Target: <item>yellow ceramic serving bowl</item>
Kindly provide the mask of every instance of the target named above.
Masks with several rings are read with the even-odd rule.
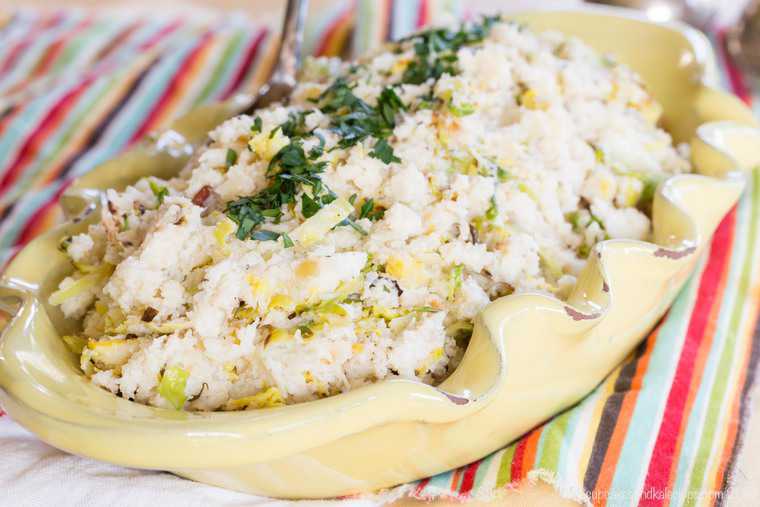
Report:
[[[662,122],[678,142],[691,141],[696,174],[676,176],[660,185],[653,206],[654,243],[628,240],[604,241],[595,247],[574,291],[566,302],[541,294],[511,295],[491,303],[477,319],[473,335],[460,367],[437,388],[408,380],[388,380],[325,399],[285,407],[232,413],[188,413],[144,406],[117,397],[89,383],[59,336],[77,327],[47,303],[50,292],[72,268],[57,246],[63,236],[82,229],[95,214],[62,226],[34,240],[15,259],[0,281],[3,303],[19,302],[0,344],[0,403],[16,421],[59,449],[121,465],[170,471],[195,480],[238,490],[280,497],[325,497],[370,491],[434,474],[471,462],[519,437],[522,433],[583,397],[630,352],[665,311],[689,274],[717,224],[740,197],[744,183],[742,171],[760,162],[756,148],[760,140],[752,115],[738,100],[705,84],[715,67],[709,44],[701,34],[683,26],[650,24],[621,11],[595,9],[569,12],[532,12],[517,17],[537,29],[555,29],[578,36],[602,51],[610,52],[639,72],[663,107]],[[69,191],[62,205],[72,214],[98,194],[97,189],[123,186],[144,175],[176,172],[186,158],[189,144],[234,110],[235,104],[223,104],[196,111],[173,126],[175,133],[138,149],[89,173]]]

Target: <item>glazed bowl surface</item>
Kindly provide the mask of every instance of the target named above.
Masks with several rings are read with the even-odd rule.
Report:
[[[690,142],[695,173],[671,177],[658,188],[653,205],[653,241],[611,240],[596,244],[574,290],[565,302],[539,293],[511,295],[492,302],[479,316],[462,363],[446,381],[435,387],[407,380],[388,380],[325,399],[277,408],[230,413],[186,413],[140,405],[114,396],[90,383],[79,369],[77,359],[59,338],[77,327],[46,301],[72,266],[57,247],[62,237],[83,230],[95,216],[101,189],[125,186],[146,175],[168,176],[178,171],[204,133],[240,107],[234,102],[203,107],[177,121],[169,131],[84,176],[69,189],[61,202],[71,220],[34,240],[17,255],[0,280],[0,303],[15,314],[0,338],[0,404],[15,420],[53,446],[80,455],[130,467],[167,470],[192,479],[237,490],[278,497],[299,498],[329,497],[371,491],[425,477],[471,462],[511,442],[526,431],[581,399],[630,353],[664,313],[698,261],[716,226],[739,198],[744,187],[745,173],[760,162],[760,132],[750,111],[734,97],[711,87],[716,67],[709,42],[700,33],[681,25],[648,23],[622,10],[597,8],[574,11],[538,11],[514,16],[537,30],[552,29],[578,36],[602,52],[610,53],[639,72],[663,108],[661,123],[677,142]]]

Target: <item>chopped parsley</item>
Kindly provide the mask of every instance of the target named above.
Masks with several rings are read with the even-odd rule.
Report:
[[[392,162],[401,162],[401,159],[395,155],[393,149],[390,145],[386,139],[380,139],[375,145],[373,149],[369,154],[371,157],[376,158],[382,161],[387,164],[390,164]]]
[[[455,75],[459,72],[457,54],[458,50],[464,46],[481,42],[488,34],[494,24],[500,20],[499,15],[498,16],[484,17],[480,23],[464,24],[456,31],[447,28],[433,29],[414,34],[400,42],[412,42],[414,46],[415,57],[406,68],[400,82],[407,84],[422,84],[431,79],[436,80],[445,74]]]
[[[373,199],[366,199],[360,208],[359,215],[359,219],[363,219],[366,218],[373,221],[381,219],[383,217],[385,210],[381,208],[375,209],[376,207]]]
[[[304,192],[301,199],[302,203],[302,207],[301,212],[305,218],[309,218],[318,212],[322,208],[323,204],[320,200],[313,198]]]
[[[355,231],[364,236],[368,235],[368,232],[362,227],[354,221],[351,217],[347,217],[336,226],[348,226],[352,227]]]
[[[355,83],[350,82],[359,67],[352,67],[348,74],[337,78],[316,99],[312,99],[318,110],[329,118],[329,128],[338,138],[336,148],[347,149],[370,138],[375,140],[369,155],[387,164],[402,161],[395,154],[389,139],[396,125],[398,114],[407,109],[394,88],[400,84],[419,84],[431,79],[437,79],[445,73],[458,74],[457,51],[464,46],[482,41],[499,17],[486,17],[479,23],[462,25],[458,30],[437,29],[421,32],[401,41],[413,45],[415,57],[405,70],[400,83],[384,87],[373,106],[354,94]],[[242,197],[227,203],[225,212],[237,225],[236,237],[240,239],[277,240],[281,234],[259,229],[266,221],[280,221],[283,205],[293,209],[300,195],[301,213],[306,220],[338,197],[322,181],[320,176],[328,162],[319,160],[325,152],[325,138],[306,125],[306,117],[314,111],[290,112],[287,120],[270,131],[268,137],[273,138],[279,131],[291,140],[270,160],[266,173],[269,185],[255,195]],[[357,214],[347,217],[339,225],[349,226],[364,236],[368,233],[355,221],[364,218],[375,220],[381,219],[385,210],[376,208],[371,199],[362,204]],[[257,134],[263,131],[263,121],[258,115],[253,121],[250,132]],[[429,94],[420,98],[431,107],[440,105],[441,101]],[[319,144],[313,146],[306,152],[303,145],[306,138],[314,136],[319,139]],[[227,151],[227,167],[237,162],[237,154]],[[471,107],[460,105],[454,114],[471,114]],[[286,248],[293,243],[290,238],[283,237]]]
[[[341,77],[323,92],[316,101],[317,105],[322,112],[330,117],[330,129],[339,136],[338,147],[343,148],[348,148],[370,137],[378,138],[373,156],[382,160],[386,163],[399,160],[393,154],[392,147],[386,141],[378,149],[378,145],[390,136],[396,124],[396,115],[406,108],[392,87],[384,87],[377,100],[377,104],[374,108],[353,93],[353,86]]]
[[[158,205],[162,204],[166,196],[170,195],[167,187],[158,185],[158,184],[151,180],[149,180],[149,185],[152,192],[158,200]]]
[[[228,169],[237,163],[238,155],[234,150],[228,148],[226,154],[226,158],[225,162]]]
[[[264,230],[254,232],[251,236],[251,238],[256,240],[263,241],[275,241],[280,237],[280,233],[274,231]]]
[[[302,111],[298,112],[290,112],[287,120],[276,128],[270,133],[270,138],[274,136],[278,128],[281,130],[282,134],[291,138],[296,137],[303,137],[310,134],[310,132],[305,123],[305,118],[313,111]]]
[[[289,144],[283,147],[271,160],[267,169],[267,175],[270,179],[270,185],[255,195],[243,197],[228,203],[225,212],[238,226],[236,237],[240,239],[269,239],[252,232],[268,218],[279,219],[282,205],[295,204],[296,196],[303,185],[310,186],[313,197],[309,197],[320,207],[334,200],[334,196],[322,183],[320,173],[324,171],[327,162],[316,162],[308,158],[304,152],[302,140],[297,138]]]
[[[251,127],[251,131],[254,133],[261,133],[263,125],[263,123],[260,117],[256,116],[253,121],[253,123]]]

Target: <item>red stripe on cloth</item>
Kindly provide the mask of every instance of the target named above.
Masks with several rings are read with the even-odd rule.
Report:
[[[93,24],[93,18],[86,18],[79,22],[76,26],[59,37],[47,48],[45,53],[39,60],[30,74],[30,78],[36,77],[42,74],[49,69],[52,64],[60,54],[67,43]]]
[[[429,4],[428,0],[420,0],[417,16],[416,25],[417,28],[421,28],[425,26],[429,21]]]
[[[247,73],[251,70],[251,65],[258,53],[262,43],[268,35],[268,29],[261,29],[256,37],[254,37],[245,54],[236,72],[234,77],[220,97],[223,100],[228,98],[238,90]]]
[[[157,43],[168,35],[177,30],[183,23],[179,20],[175,20],[163,27],[160,31],[156,32],[153,36],[138,46],[138,49],[142,51],[148,49]]]
[[[75,87],[65,94],[48,112],[41,122],[31,133],[22,146],[16,157],[0,180],[0,197],[4,194],[21,174],[26,166],[33,160],[48,134],[64,119],[76,100],[87,88],[90,83],[94,80],[95,76],[88,76]]]
[[[431,480],[430,478],[426,478],[419,481],[419,482],[412,493],[413,498],[414,497],[419,497],[419,496]]]
[[[181,88],[183,82],[194,68],[194,61],[203,53],[205,48],[213,39],[213,32],[207,31],[201,37],[198,42],[182,63],[179,70],[169,83],[163,93],[139,128],[134,133],[130,139],[129,144],[136,142],[146,135],[152,128],[156,127],[157,120],[171,101],[174,96]]]
[[[748,105],[752,103],[752,96],[744,80],[743,74],[736,64],[732,56],[728,50],[725,30],[721,30],[717,34],[719,49],[724,60],[726,72],[730,82],[733,92]]]
[[[700,281],[699,289],[674,377],[671,386],[657,438],[652,453],[643,491],[656,493],[640,499],[639,505],[651,507],[663,505],[666,498],[673,464],[676,457],[675,450],[692,376],[701,373],[694,370],[694,363],[700,344],[704,338],[712,306],[720,303],[715,290],[729,261],[735,223],[735,208],[726,217],[716,231],[710,247],[710,255]]]
[[[29,46],[32,42],[38,38],[41,32],[55,27],[62,22],[65,18],[61,11],[51,16],[42,17],[36,25],[27,32],[26,36],[11,49],[5,59],[0,66],[0,75],[4,74],[10,70],[17,61],[20,56]]]
[[[523,477],[523,464],[527,443],[527,438],[522,438],[516,445],[512,460],[510,477],[512,485],[521,481]]]
[[[473,489],[476,475],[481,462],[479,459],[478,461],[472,463],[466,467],[463,477],[461,485],[459,491],[459,495],[463,497],[468,497],[472,489]]]

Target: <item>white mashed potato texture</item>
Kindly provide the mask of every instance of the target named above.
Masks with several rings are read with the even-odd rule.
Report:
[[[81,356],[81,367],[94,383],[127,399],[150,405],[189,410],[227,410],[269,407],[321,398],[394,376],[436,384],[456,367],[471,331],[473,318],[493,299],[516,292],[537,291],[565,296],[595,242],[609,238],[648,239],[652,231],[648,214],[654,189],[665,177],[690,170],[685,148],[675,148],[668,134],[657,127],[658,107],[635,73],[575,39],[551,32],[535,33],[515,23],[488,19],[473,24],[421,32],[350,65],[334,60],[309,60],[291,102],[225,121],[210,133],[210,142],[177,178],[146,178],[122,191],[108,190],[99,222],[61,244],[77,267],[50,299],[70,318],[84,318],[82,334],[64,338]]]

